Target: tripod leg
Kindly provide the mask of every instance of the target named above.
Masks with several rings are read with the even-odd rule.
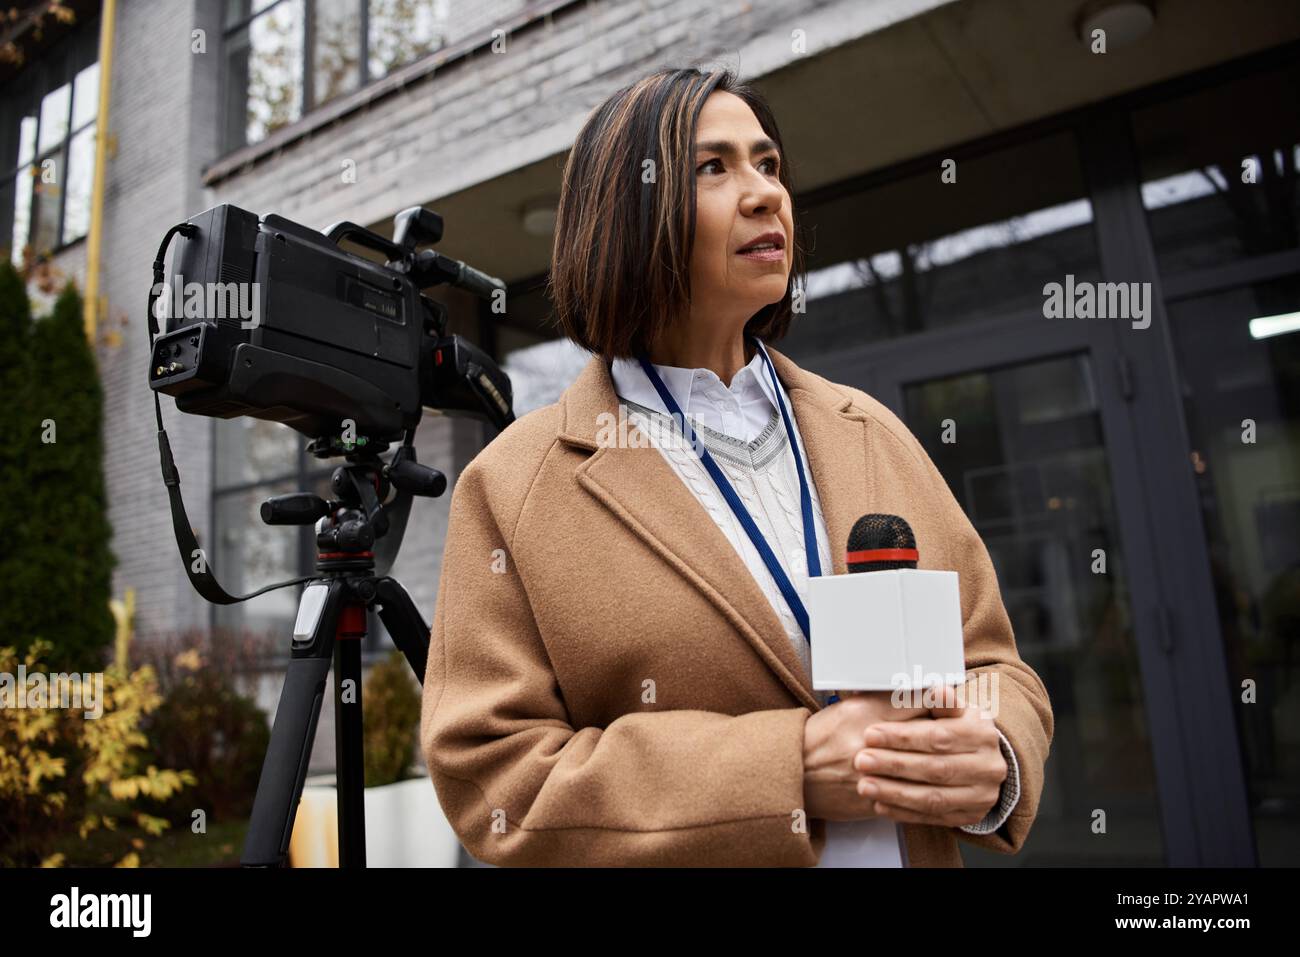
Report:
[[[335,642],[335,631],[345,594],[342,580],[312,582],[303,592],[295,627],[294,644],[253,806],[241,864],[252,867],[284,866],[292,829],[307,770]]]
[[[256,867],[281,866],[285,863],[295,815],[301,796],[330,666],[330,659],[291,659],[286,676],[255,798],[241,864]]]
[[[335,733],[339,863],[341,868],[366,867],[365,829],[363,721],[361,646],[366,634],[366,605],[358,603],[346,605],[339,623],[334,651],[335,673]]]
[[[399,582],[391,578],[383,578],[376,581],[376,591],[380,617],[398,649],[403,652],[421,685],[426,673],[427,654],[430,641],[430,626],[425,623],[409,594]]]

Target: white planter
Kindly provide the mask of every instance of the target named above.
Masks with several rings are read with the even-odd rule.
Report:
[[[459,860],[459,841],[442,812],[431,780],[427,776],[365,789],[366,847],[367,867],[457,867]],[[338,867],[336,794],[332,778],[326,777],[304,787],[290,843],[290,865],[296,867]]]

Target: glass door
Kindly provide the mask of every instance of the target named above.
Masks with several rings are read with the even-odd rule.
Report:
[[[911,382],[902,387],[903,416],[943,474],[991,553],[1020,654],[1048,686],[1056,722],[1044,803],[1024,852],[1025,862],[1102,860],[1110,864],[1161,864],[1164,858],[1151,747],[1135,646],[1125,555],[1120,538],[1093,362],[1088,353],[1074,353]],[[1107,843],[1099,846],[1084,820],[1108,808]],[[964,847],[966,864],[1001,863],[1000,856]]]
[[[1118,412],[1123,384],[1116,358],[1085,324],[1058,323],[1031,312],[991,326],[839,356],[822,375],[863,389],[894,410],[923,444],[990,551],[1021,657],[1036,670],[1048,689],[1056,719],[1039,816],[1021,853],[1011,858],[961,844],[967,866],[1100,865],[1159,866],[1168,860],[1157,774],[1161,745],[1148,719],[1151,704],[1144,684],[1129,554],[1131,539],[1146,532],[1126,525],[1118,506],[1107,423]]]

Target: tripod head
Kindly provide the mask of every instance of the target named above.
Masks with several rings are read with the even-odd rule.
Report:
[[[385,544],[384,555],[391,561],[400,546],[412,497],[439,497],[448,485],[443,472],[417,463],[413,445],[401,445],[386,464],[380,457],[381,448],[346,452],[347,464],[336,467],[330,480],[333,497],[328,500],[308,491],[275,496],[262,503],[259,514],[267,525],[305,525],[317,523],[317,567],[320,572],[374,572],[375,566],[374,544],[393,531],[395,537]],[[307,448],[319,457],[331,456],[339,446],[336,436],[316,439]],[[395,491],[397,496],[389,505],[384,504]]]

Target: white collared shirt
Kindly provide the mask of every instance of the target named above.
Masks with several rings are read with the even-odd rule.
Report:
[[[756,350],[753,359],[734,375],[729,385],[725,385],[713,370],[705,368],[692,369],[654,364],[655,369],[687,418],[693,425],[697,422],[724,434],[750,442],[765,428],[777,403],[770,378],[763,363],[763,356]],[[668,410],[637,360],[620,358],[612,361],[611,371],[616,393],[621,397],[667,414]]]

